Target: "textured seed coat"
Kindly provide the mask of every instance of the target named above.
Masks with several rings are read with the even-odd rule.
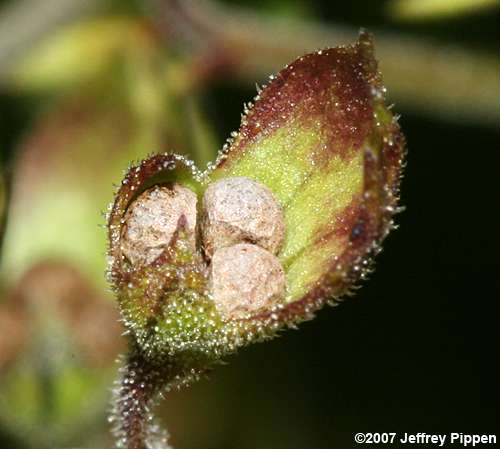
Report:
[[[285,291],[285,276],[279,260],[271,253],[255,245],[243,243],[219,249],[214,253],[210,268],[210,286],[213,299],[218,310],[226,317],[230,319],[241,318],[247,314],[271,308],[284,299]]]
[[[282,208],[269,188],[246,177],[234,177],[220,180],[207,187],[203,200],[203,219],[202,229],[205,254],[210,258],[217,249],[242,242],[253,243],[275,254],[277,253],[283,241],[284,235],[284,222]]]
[[[186,224],[189,241],[193,249],[195,248],[196,211],[197,197],[190,189],[175,184],[171,186],[156,186],[143,192],[129,207],[125,216],[125,223],[122,229],[122,252],[132,264],[149,264],[157,258],[169,244],[178,226],[180,218],[184,216],[186,220]]]

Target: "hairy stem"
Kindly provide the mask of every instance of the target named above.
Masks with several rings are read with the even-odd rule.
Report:
[[[121,370],[121,376],[117,383],[117,387],[114,392],[111,421],[114,422],[114,432],[117,438],[117,447],[125,449],[169,449],[170,447],[167,442],[168,433],[155,422],[152,412],[155,403],[162,393],[169,390],[173,386],[179,384],[180,379],[183,379],[182,370],[174,363],[155,364],[147,360],[135,345],[131,345],[130,351]]]

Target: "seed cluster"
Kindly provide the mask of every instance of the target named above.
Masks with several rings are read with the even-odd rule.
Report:
[[[207,267],[209,294],[218,312],[225,318],[237,319],[262,310],[269,310],[285,297],[285,274],[276,254],[283,243],[285,229],[282,209],[272,192],[260,183],[244,177],[222,179],[209,185],[203,197],[202,214],[199,233]],[[197,195],[189,189],[178,184],[168,186],[156,186],[145,191],[134,200],[127,211],[122,229],[121,247],[122,253],[133,266],[147,266],[156,260],[172,242],[181,222],[188,239],[188,245],[196,252],[197,228]]]

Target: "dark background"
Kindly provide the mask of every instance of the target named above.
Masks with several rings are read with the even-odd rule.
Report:
[[[382,253],[378,256],[375,271],[355,296],[335,308],[323,310],[314,321],[302,325],[299,331],[288,331],[280,339],[245,349],[224,368],[213,374],[211,382],[223,383],[229,378],[239,378],[234,393],[237,405],[233,411],[241,420],[223,448],[238,447],[245,448],[260,447],[247,442],[248,434],[241,430],[245,425],[266,428],[270,448],[354,448],[353,435],[357,432],[493,433],[498,430],[499,406],[499,276],[497,272],[499,248],[497,237],[500,154],[500,125],[496,128],[449,122],[413,114],[395,107],[402,114],[401,125],[407,139],[408,152],[401,202],[406,209],[395,218],[399,228],[388,237]],[[324,20],[408,32],[499,52],[500,33],[498,12],[439,22],[393,26],[382,13],[381,2],[364,1],[338,2],[315,2],[307,10]],[[221,87],[216,93],[217,103],[236,94]],[[290,433],[297,437],[296,446],[288,442]],[[228,131],[238,126],[235,121],[226,125]],[[241,2],[250,6],[267,2]],[[252,98],[251,90],[240,98]],[[226,117],[237,117],[236,110]]]
[[[175,419],[171,429],[173,446],[182,448],[195,438],[187,433],[200,433],[199,440],[216,441],[216,449],[318,449],[355,447],[352,436],[358,432],[493,433],[498,430],[499,382],[499,359],[498,186],[500,159],[500,124],[496,126],[447,121],[396,108],[408,145],[407,165],[402,185],[401,205],[406,209],[395,218],[399,229],[391,233],[376,261],[375,270],[356,295],[334,308],[325,308],[312,322],[304,323],[298,331],[286,331],[281,338],[247,348],[228,360],[229,364],[214,371],[209,381],[203,381],[186,390],[172,395],[176,410],[165,407],[166,419]],[[418,24],[395,24],[385,17],[380,2],[366,1],[332,2],[327,0],[300,3],[304,15],[324,21],[413,33],[498,53],[500,40],[499,10],[470,17]],[[245,88],[223,79],[209,90],[203,102],[215,122],[220,140],[239,125],[241,104],[254,96],[253,86]],[[31,121],[31,104],[7,93],[0,94],[0,140],[3,160],[9,167],[14,142]],[[272,13],[299,8],[291,2],[240,1],[243,5]],[[211,422],[211,428],[190,429],[181,424],[187,413],[194,422]]]
[[[497,273],[499,246],[495,236],[498,224],[500,149],[500,125],[496,128],[449,122],[413,114],[395,107],[403,115],[400,122],[407,139],[408,152],[401,202],[406,209],[395,218],[399,228],[389,236],[377,261],[375,271],[355,296],[337,307],[323,310],[314,321],[302,324],[299,331],[288,331],[279,339],[243,350],[227,366],[215,372],[207,385],[193,387],[211,389],[234,383],[234,428],[221,448],[252,448],[261,446],[251,440],[252,426],[264,429],[268,448],[310,448],[319,449],[356,447],[352,437],[358,432],[494,433],[498,429],[499,385],[499,277]],[[306,9],[323,20],[408,32],[499,52],[499,12],[441,22],[393,26],[382,13],[381,2],[363,1],[340,2],[320,1]],[[240,94],[241,102],[233,102],[238,90],[220,86],[213,102],[230,108],[253,96],[253,90]],[[227,132],[239,126],[236,120],[223,123]],[[237,107],[224,117],[237,117]],[[248,7],[267,3],[246,1]]]
[[[496,130],[451,125],[405,114],[401,122],[408,141],[408,161],[402,188],[402,203],[406,210],[395,218],[399,228],[388,237],[383,252],[378,256],[375,271],[355,297],[332,309],[323,310],[314,321],[302,325],[299,331],[287,331],[282,338],[246,349],[231,359],[229,365],[215,372],[207,385],[193,387],[211,389],[233,381],[235,427],[223,448],[261,447],[248,441],[247,426],[265,428],[269,448],[354,448],[353,435],[358,432],[493,433],[498,430],[499,380],[498,285],[498,245],[496,239],[499,148],[500,133]],[[292,434],[297,444],[288,443]]]

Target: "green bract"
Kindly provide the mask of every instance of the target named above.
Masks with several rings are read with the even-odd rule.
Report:
[[[135,348],[130,360],[138,367],[137,357],[158,370],[166,369],[177,380],[195,375],[240,346],[274,336],[279,330],[309,318],[326,302],[337,299],[368,271],[370,256],[377,252],[392,223],[391,218],[395,211],[404,150],[404,140],[394,117],[384,102],[384,90],[377,68],[370,36],[362,32],[356,45],[323,50],[301,57],[282,70],[256,97],[254,106],[245,111],[239,132],[225,147],[214,164],[205,172],[198,171],[190,161],[172,154],[154,155],[129,170],[118,192],[109,217],[110,261],[109,274]],[[133,266],[121,255],[120,236],[127,207],[141,192],[155,184],[175,182],[190,188],[201,198],[206,187],[216,179],[246,176],[270,188],[284,210],[285,242],[277,255],[285,271],[287,285],[285,301],[271,309],[235,319],[220,316],[210,298],[201,252],[192,253],[184,243],[185,227],[181,219],[173,241],[154,262],[145,266]]]

